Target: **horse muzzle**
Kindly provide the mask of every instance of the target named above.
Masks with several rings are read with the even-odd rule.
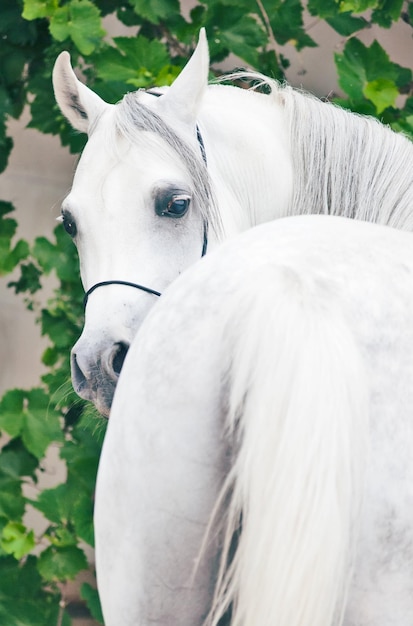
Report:
[[[80,339],[74,347],[71,354],[71,369],[72,383],[75,391],[82,398],[94,403],[98,411],[105,417],[109,416],[115,390],[124,361],[130,344],[124,341],[117,341],[97,351],[84,344]]]

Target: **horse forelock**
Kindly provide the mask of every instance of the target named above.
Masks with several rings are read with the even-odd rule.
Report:
[[[140,101],[137,96],[138,92],[133,92],[125,95],[122,101],[116,106],[115,123],[115,131],[133,144],[142,146],[144,142],[151,142],[153,147],[160,151],[164,150],[165,144],[170,148],[173,155],[182,162],[187,171],[192,183],[194,199],[204,220],[215,232],[219,237],[221,229],[219,214],[217,210],[208,170],[202,158],[201,152],[197,153],[161,116]]]

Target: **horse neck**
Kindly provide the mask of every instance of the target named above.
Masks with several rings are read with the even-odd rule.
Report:
[[[199,124],[205,145],[209,172],[224,232],[228,236],[247,229],[259,224],[288,214],[292,191],[292,170],[288,135],[286,131],[282,107],[275,105],[267,96],[237,88],[219,85],[209,87],[199,118]],[[275,141],[268,139],[275,136]]]
[[[413,144],[406,138],[395,133],[374,119],[360,116],[287,87],[280,87],[276,82],[268,80],[273,93],[269,96],[232,87],[220,86],[210,87],[200,117],[200,125],[205,141],[209,170],[221,215],[225,234],[229,235],[277,218],[302,213],[331,214],[385,224],[408,230],[413,229]]]

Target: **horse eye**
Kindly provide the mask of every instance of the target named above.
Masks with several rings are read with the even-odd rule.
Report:
[[[161,213],[162,216],[177,217],[183,217],[186,213],[189,207],[190,201],[190,197],[181,195],[179,196],[173,196],[169,202],[168,202],[166,207]]]
[[[66,213],[62,214],[62,220],[63,226],[66,232],[73,238],[76,236],[77,232],[77,228],[76,223],[72,217]]]

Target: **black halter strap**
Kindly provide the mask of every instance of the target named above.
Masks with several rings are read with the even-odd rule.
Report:
[[[85,310],[90,294],[94,292],[97,288],[114,284],[126,286],[133,287],[148,293],[160,297],[161,293],[157,291],[139,284],[127,281],[119,280],[111,280],[99,282],[92,286],[85,294],[83,301],[83,305]]]
[[[83,306],[85,311],[87,304],[90,295],[98,288],[114,284],[132,287],[153,295],[160,297],[161,293],[155,290],[139,284],[127,281],[119,280],[110,280],[106,281],[102,281],[95,284],[86,292],[83,301]],[[202,158],[206,166],[207,162],[205,147],[199,127],[197,124],[196,129],[197,138]],[[207,221],[204,221],[203,245],[202,250],[201,257],[206,255],[208,243],[208,225]],[[161,94],[154,92],[149,92],[155,96],[160,96]]]

